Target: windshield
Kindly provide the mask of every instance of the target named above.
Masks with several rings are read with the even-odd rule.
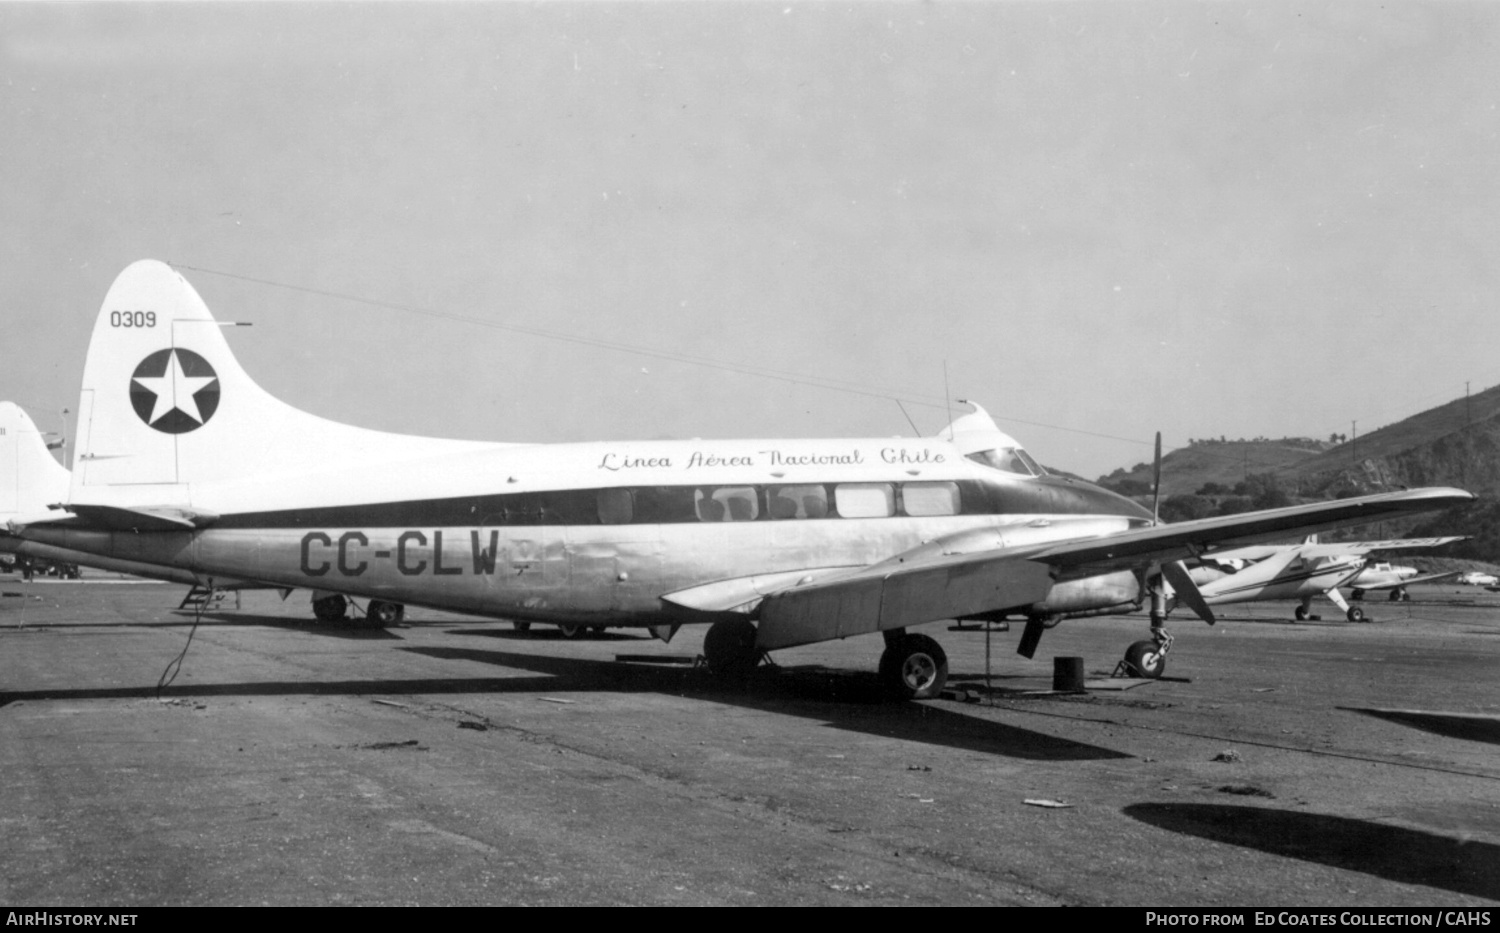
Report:
[[[1015,474],[1036,476],[1045,475],[1045,470],[1038,464],[1020,447],[990,449],[976,452],[966,455],[969,459],[995,469]]]

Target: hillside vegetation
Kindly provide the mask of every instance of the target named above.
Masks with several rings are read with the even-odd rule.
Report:
[[[1304,438],[1198,441],[1163,456],[1162,518],[1171,521],[1419,486],[1455,486],[1476,493],[1479,502],[1445,513],[1384,524],[1372,532],[1382,537],[1404,535],[1471,535],[1471,540],[1443,549],[1441,556],[1500,564],[1500,385],[1466,399],[1462,397],[1353,439],[1336,437],[1324,442]],[[1152,465],[1141,463],[1100,478],[1099,484],[1150,503]],[[1341,537],[1369,536],[1354,528]]]

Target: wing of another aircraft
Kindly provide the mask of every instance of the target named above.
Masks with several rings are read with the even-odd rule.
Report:
[[[1418,584],[1431,583],[1454,578],[1461,575],[1464,571],[1456,570],[1455,571],[1411,577],[1384,583],[1368,584],[1361,584],[1360,589],[1366,591],[1378,591]]]
[[[1407,539],[1392,539],[1369,541],[1312,543],[1273,545],[1259,545],[1215,551],[1211,554],[1204,554],[1202,559],[1217,562],[1236,560],[1252,562],[1262,560],[1286,550],[1299,549],[1302,555],[1308,557],[1323,557],[1339,555],[1362,555],[1376,552],[1431,548],[1465,539],[1465,535]]]
[[[833,576],[776,592],[761,603],[757,644],[766,650],[903,627],[941,619],[1020,609],[1045,600],[1054,583],[1193,557],[1221,548],[1241,546],[1334,528],[1377,521],[1398,515],[1437,510],[1472,501],[1472,494],[1450,487],[1395,492],[1154,526],[1126,532],[1033,545],[936,556],[898,556],[845,575]]]

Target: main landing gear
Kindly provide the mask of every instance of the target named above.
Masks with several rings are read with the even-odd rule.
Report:
[[[748,619],[728,619],[714,623],[705,635],[703,646],[705,662],[713,674],[732,679],[741,679],[750,674],[759,663],[765,653],[756,645],[756,626]]]
[[[371,600],[367,605],[362,621],[368,627],[382,629],[400,623],[404,617],[404,605],[384,600]],[[319,622],[334,623],[346,620],[351,603],[346,597],[340,594],[325,594],[313,597],[312,604],[314,616]]]
[[[1344,612],[1347,620],[1356,623],[1368,621],[1365,611],[1360,605],[1352,605],[1344,599],[1337,587],[1327,591],[1326,597]],[[1310,614],[1311,596],[1303,598],[1294,612],[1294,620],[1299,621],[1311,620],[1318,621],[1321,616]],[[1353,592],[1362,595],[1362,591],[1356,590]]]
[[[903,628],[883,631],[886,647],[881,657],[879,669],[881,680],[888,692],[900,699],[930,699],[940,695],[948,676],[948,661],[942,648],[933,638],[919,634],[908,634]]]

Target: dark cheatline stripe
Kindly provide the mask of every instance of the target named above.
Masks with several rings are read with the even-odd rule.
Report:
[[[407,527],[600,525],[599,487],[529,492],[228,514],[214,523],[214,529],[338,527]],[[1093,486],[1048,477],[1019,484],[992,484],[974,480],[959,480],[961,515],[1041,514],[1046,515],[1099,515],[1149,519],[1150,513],[1132,501]],[[698,523],[695,491],[720,489],[721,485],[698,485],[631,487],[633,506],[631,524]],[[791,486],[825,485],[831,510],[825,520],[839,518],[832,508],[834,483],[796,483]],[[761,504],[759,521],[770,521],[765,503],[766,485],[756,485]]]
[[[1319,577],[1337,574],[1341,575],[1352,573],[1356,568],[1352,566],[1346,566],[1342,568],[1332,567],[1285,577],[1277,577],[1270,580],[1221,591],[1217,597],[1236,595],[1245,592],[1253,592],[1274,585],[1278,586],[1293,583],[1299,583]]]

